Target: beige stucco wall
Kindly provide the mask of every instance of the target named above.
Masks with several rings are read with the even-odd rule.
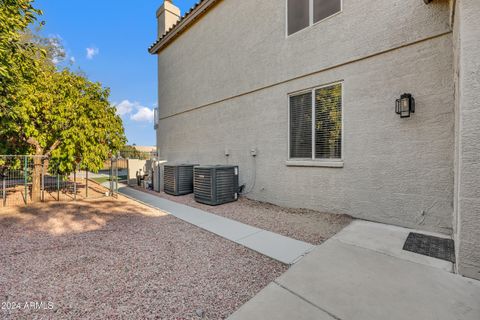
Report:
[[[261,1],[249,0],[236,1],[223,0],[210,12],[159,54],[158,67],[161,72],[159,78],[160,116],[163,117],[277,83],[403,45],[450,31],[448,0],[436,0],[427,6],[420,0],[388,0],[380,1],[368,0],[364,1],[344,0],[342,13],[291,36],[286,37],[285,7],[286,1],[270,0]]]
[[[137,172],[141,170],[145,173],[146,169],[146,160],[130,159],[128,159],[128,165],[127,182],[129,186],[137,186]]]
[[[455,194],[455,218],[458,271],[462,274],[473,278],[480,279],[480,99],[480,1],[474,0],[457,0],[454,21],[455,66],[456,94],[456,140],[455,183],[456,187]]]
[[[230,150],[229,164],[240,164],[241,180],[249,190],[256,170],[256,184],[250,197],[286,206],[314,208],[323,211],[350,214],[361,218],[400,225],[449,233],[451,226],[453,191],[453,98],[452,94],[450,36],[445,36],[428,43],[423,43],[381,56],[270,88],[161,121],[159,128],[159,143],[162,156],[170,161],[187,161],[205,164],[226,163],[224,149]],[[339,80],[344,80],[344,168],[307,168],[286,166],[287,154],[288,101],[287,93]],[[402,120],[394,113],[393,102],[404,91],[415,93],[418,112],[409,120]],[[248,153],[253,146],[259,150],[255,160]],[[400,72],[396,63],[403,66]],[[403,84],[406,79],[410,84]]]
[[[454,106],[452,34],[450,29],[448,1],[434,1],[429,6],[418,0],[355,1],[345,0],[343,13],[287,38],[285,34],[285,1],[223,0],[219,5],[159,54],[159,110],[161,118],[157,134],[161,157],[169,161],[211,164],[227,162],[240,165],[241,182],[246,184],[248,190],[254,185],[249,197],[285,206],[311,208],[323,211],[349,214],[360,218],[450,234],[452,230],[453,196]],[[340,80],[344,80],[344,168],[287,167],[288,93]],[[417,103],[417,111],[410,119],[401,119],[394,112],[394,101],[404,92],[413,93]],[[259,150],[256,158],[249,156],[252,146]],[[224,157],[225,148],[230,150],[230,157]]]

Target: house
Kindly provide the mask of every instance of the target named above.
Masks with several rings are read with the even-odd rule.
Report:
[[[158,9],[158,38],[148,51],[158,56],[158,108],[156,112],[157,146],[162,157],[170,161],[210,164],[236,164],[240,166],[240,178],[250,198],[290,207],[300,207],[351,215],[357,218],[452,235],[456,243],[457,273],[480,280],[480,0],[386,0],[382,1],[326,0],[202,0],[183,17],[172,1],[167,1]]]
[[[140,146],[134,145],[135,150],[136,150],[140,152],[148,153],[152,153],[156,152],[156,147],[154,146]]]

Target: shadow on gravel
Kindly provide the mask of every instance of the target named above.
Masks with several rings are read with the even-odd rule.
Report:
[[[7,208],[0,212],[0,229],[27,229],[27,230],[44,232],[54,235],[66,235],[93,231],[102,229],[109,223],[113,222],[117,219],[121,219],[130,218],[134,216],[138,218],[145,217],[159,217],[167,215],[161,212],[145,209],[140,206],[117,200],[98,200],[94,201],[63,202],[55,203],[42,203],[25,207],[17,207]]]

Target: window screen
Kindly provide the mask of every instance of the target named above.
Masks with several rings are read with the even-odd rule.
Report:
[[[311,91],[307,93],[290,97],[290,158],[312,158],[312,96]]]
[[[343,156],[341,155],[342,145],[342,84],[336,84],[331,86],[326,87],[315,90],[315,158],[324,159],[339,159]]]
[[[313,23],[319,22],[320,21],[340,11],[341,11],[341,0],[313,0]]]
[[[288,33],[289,35],[294,33],[309,26],[310,24],[309,5],[311,0],[288,0]]]

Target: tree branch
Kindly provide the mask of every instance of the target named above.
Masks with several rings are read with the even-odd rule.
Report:
[[[34,146],[36,150],[36,154],[39,155],[41,154],[43,150],[42,150],[41,146],[37,140],[35,138],[31,137],[26,140],[27,143]]]
[[[61,142],[60,140],[56,140],[49,149],[48,152],[44,155],[48,157],[49,157],[52,152],[59,146]]]

